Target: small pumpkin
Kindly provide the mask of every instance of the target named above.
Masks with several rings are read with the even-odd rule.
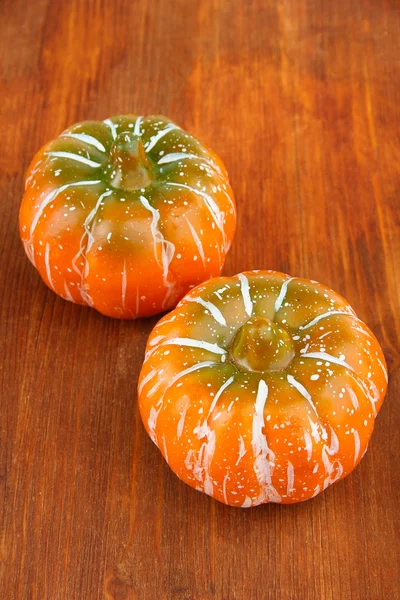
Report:
[[[357,465],[366,451],[387,387],[387,373],[384,356],[375,337],[341,296],[319,283],[271,271],[251,271],[234,276],[213,279],[191,291],[170,314],[161,319],[150,335],[139,382],[139,404],[144,426],[171,468],[184,482],[228,505],[247,507],[269,502],[294,503],[312,498],[350,473]]]
[[[27,254],[47,285],[59,295],[71,301],[92,306],[109,317],[132,318],[152,315],[171,308],[193,286],[220,273],[234,234],[236,218],[235,206],[225,167],[217,156],[192,136],[164,117],[152,116],[144,118],[129,115],[98,121],[87,121],[72,126],[40,150],[34,158],[27,172],[26,187],[20,210],[20,233]]]

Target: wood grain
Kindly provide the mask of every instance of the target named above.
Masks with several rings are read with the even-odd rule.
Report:
[[[400,275],[400,3],[396,0],[280,0],[137,0],[3,1],[0,6],[1,186],[0,253],[0,403],[0,596],[7,600],[275,600],[373,600],[400,597],[399,515]],[[17,218],[25,169],[37,148],[72,122],[128,112],[166,114],[213,147],[226,163],[237,198],[239,219],[237,237],[224,271],[229,275],[249,268],[270,268],[317,279],[343,294],[378,336],[390,366],[390,388],[367,455],[354,473],[314,500],[297,506],[266,506],[246,511],[225,507],[186,487],[171,473],[142,427],[137,408],[135,388],[147,336],[157,319],[123,323],[63,301],[46,288],[24,254],[18,237]]]

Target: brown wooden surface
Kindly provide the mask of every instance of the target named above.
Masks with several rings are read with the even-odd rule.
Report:
[[[400,7],[398,0],[163,0],[121,1],[2,0],[0,33],[1,165],[0,274],[1,411],[0,418],[0,597],[5,600],[147,600],[400,599],[399,537],[400,251]],[[211,145],[226,163],[237,199],[239,220],[236,239],[225,268],[227,275],[251,268],[271,268],[319,280],[343,294],[380,339],[390,367],[389,391],[367,455],[353,474],[312,501],[289,507],[272,505],[246,510],[228,508],[186,487],[172,474],[145,433],[138,415],[135,387],[147,337],[157,319],[121,323],[61,300],[45,287],[25,256],[18,237],[17,218],[25,168],[38,147],[73,122],[126,112],[167,115]]]

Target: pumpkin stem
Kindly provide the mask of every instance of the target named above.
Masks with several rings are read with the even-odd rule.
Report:
[[[293,358],[295,354],[292,340],[288,331],[269,319],[262,317],[255,317],[248,320],[239,330],[234,339],[230,349],[230,358],[238,367],[244,370],[253,372],[278,371],[286,368]]]
[[[114,188],[126,190],[135,190],[147,187],[153,180],[151,165],[145,152],[141,138],[131,132],[123,132],[118,135],[112,145],[109,158],[106,165],[106,175],[110,183]]]

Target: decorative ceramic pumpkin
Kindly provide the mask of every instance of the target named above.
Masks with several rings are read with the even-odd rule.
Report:
[[[213,279],[191,291],[168,316],[161,319],[150,335],[139,383],[139,405],[145,427],[172,469],[187,484],[230,506],[248,507],[268,502],[294,503],[311,498],[350,473],[365,453],[387,386],[387,374],[384,357],[376,338],[342,297],[319,283],[271,271],[252,271],[235,276]]]
[[[220,273],[234,234],[236,217],[233,197],[225,168],[217,156],[192,136],[164,117],[154,116],[145,118],[128,115],[99,121],[88,121],[72,126],[38,152],[29,168],[20,213],[20,231],[27,255],[49,287],[69,301],[92,306],[104,314],[115,317],[130,318],[152,315],[172,307],[192,286]]]

